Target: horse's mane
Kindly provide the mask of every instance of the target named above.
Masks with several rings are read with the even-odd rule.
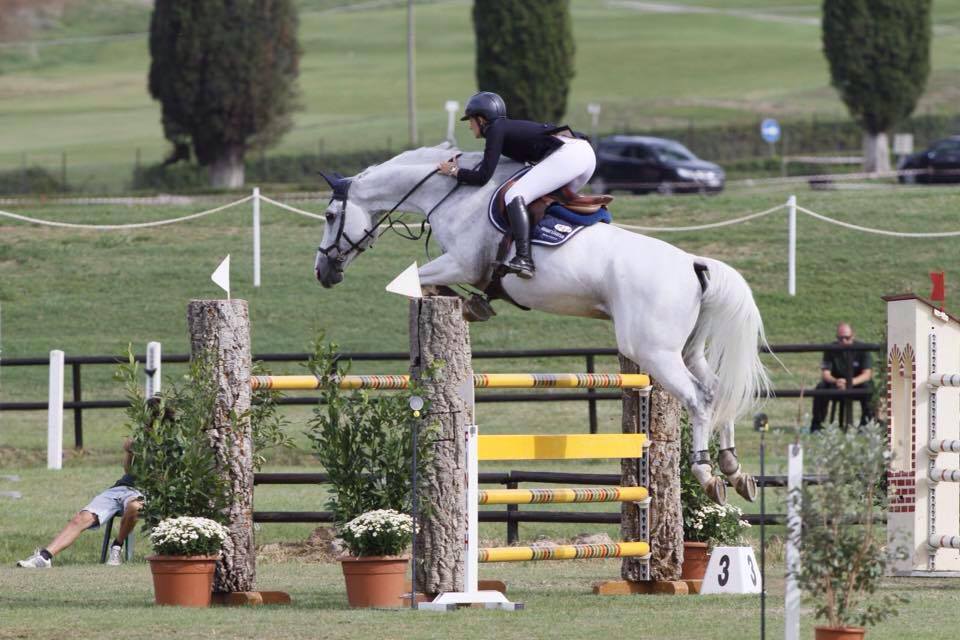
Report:
[[[446,142],[430,147],[422,147],[405,151],[380,164],[370,166],[357,175],[357,180],[380,169],[399,167],[426,166],[435,166],[440,162],[461,154],[459,160],[460,165],[469,168],[475,166],[480,160],[483,152],[463,152],[454,145]],[[501,166],[513,161],[503,159],[508,162],[501,161]]]

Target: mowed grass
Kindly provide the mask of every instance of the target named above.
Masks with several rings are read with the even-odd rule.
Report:
[[[145,560],[150,546],[138,531],[134,561],[115,568],[97,564],[100,534],[87,531],[76,544],[56,558],[54,569],[43,571],[16,569],[12,563],[44,543],[98,486],[113,480],[115,472],[107,467],[90,467],[55,473],[39,469],[24,472],[21,483],[25,498],[16,502],[2,499],[3,516],[0,520],[0,634],[0,638],[62,639],[67,629],[73,638],[99,638],[108,635],[142,639],[174,634],[183,638],[344,638],[348,639],[385,638],[547,638],[574,639],[623,635],[641,639],[680,638],[737,639],[759,637],[761,606],[758,596],[647,596],[601,597],[591,595],[592,583],[619,579],[619,560],[602,560],[481,565],[481,578],[505,580],[511,600],[524,603],[526,610],[514,613],[467,610],[445,615],[398,610],[350,610],[347,606],[342,574],[336,562],[278,556],[261,547],[257,562],[257,589],[288,591],[293,601],[291,606],[194,610],[155,607],[149,568]],[[958,588],[954,580],[889,579],[879,590],[909,596],[910,602],[900,608],[900,615],[870,630],[870,638],[936,640],[946,637],[941,613],[955,603]],[[766,631],[774,638],[783,627],[784,568],[782,542],[768,539],[767,561]],[[804,601],[801,620],[803,638],[812,636],[813,602]],[[276,525],[257,530],[258,545],[275,542]],[[307,534],[300,526],[286,524],[284,540],[302,540]],[[581,530],[595,531],[603,527],[576,525]],[[285,488],[291,497],[302,490]]]
[[[599,132],[753,122],[772,115],[781,119],[846,118],[846,111],[832,87],[821,50],[818,1],[757,3],[685,0],[667,4],[670,10],[651,10],[643,3],[576,0],[571,5],[576,45],[576,68],[564,120],[578,129],[590,131],[589,102],[602,104]],[[157,163],[168,150],[160,125],[160,107],[147,94],[149,6],[124,0],[87,0],[85,8],[53,33],[37,32],[34,37],[67,41],[38,46],[36,59],[20,48],[0,49],[0,170],[18,169],[22,164],[44,166],[58,173],[65,153],[68,181],[88,191],[118,190],[129,182],[138,152],[142,163]],[[406,11],[404,3],[362,3],[347,12],[331,3],[303,1],[299,36],[303,51],[299,84],[303,109],[294,116],[294,127],[273,150],[277,153],[322,153],[389,146],[398,149],[408,144],[406,102]],[[443,139],[446,129],[445,100],[463,100],[475,90],[475,48],[470,2],[435,2],[416,5],[416,98],[420,139],[431,144]],[[954,112],[960,65],[960,0],[941,0],[935,3],[932,75],[918,112]],[[132,34],[142,35],[77,43],[68,38]],[[462,128],[457,133],[465,147],[476,145]]]

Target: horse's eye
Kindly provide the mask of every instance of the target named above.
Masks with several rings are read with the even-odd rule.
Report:
[[[331,223],[335,220],[336,214],[332,212],[326,212],[325,214],[325,218],[327,223]]]

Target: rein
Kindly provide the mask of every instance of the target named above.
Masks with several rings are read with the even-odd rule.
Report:
[[[418,234],[414,235],[405,223],[399,222],[404,226],[406,234],[399,231],[394,226],[399,223],[391,218],[400,206],[433,176],[438,174],[438,169],[429,173],[416,184],[388,211],[380,217],[376,221],[356,242],[344,231],[346,216],[346,205],[349,189],[349,185],[342,190],[334,189],[330,202],[340,201],[344,204],[336,236],[328,247],[318,246],[318,252],[338,265],[342,265],[352,250],[358,255],[367,249],[363,245],[369,238],[371,242],[377,238],[376,229],[385,221],[389,221],[389,228],[402,237],[412,240],[418,240],[423,236],[430,217],[442,203],[446,201],[459,187],[459,182],[438,202],[427,213]],[[339,248],[341,239],[345,240],[349,247],[348,252],[340,252],[335,257],[331,257],[330,253]],[[428,244],[431,232],[427,232],[427,242]]]

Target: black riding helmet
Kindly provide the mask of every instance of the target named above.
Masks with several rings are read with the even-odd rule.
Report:
[[[460,120],[463,121],[475,116],[483,116],[489,123],[496,119],[506,117],[507,113],[505,104],[502,98],[498,94],[491,92],[483,91],[473,95],[468,101],[465,108],[464,115]]]

